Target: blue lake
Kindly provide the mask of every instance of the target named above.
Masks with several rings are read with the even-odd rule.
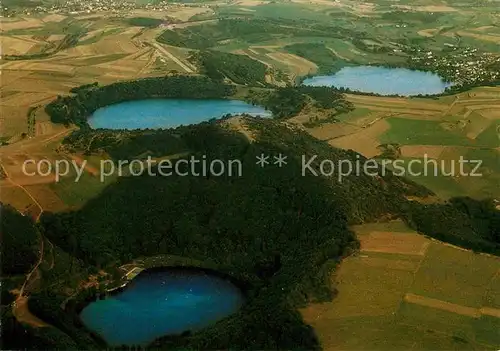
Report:
[[[128,345],[145,345],[162,336],[181,333],[188,330],[193,331],[203,328],[237,311],[245,300],[240,289],[225,279],[199,271],[184,269],[168,269],[166,270],[147,270],[142,272],[126,286],[124,290],[103,300],[98,300],[89,304],[82,310],[80,317],[85,326],[99,335],[111,346]]]
[[[372,66],[357,66],[355,67],[345,67],[333,75],[311,77],[303,81],[303,85],[316,86],[331,86],[339,88],[343,87],[356,91],[371,93],[376,93],[382,95],[391,95],[395,94],[403,96],[407,96],[433,94],[438,94],[444,92],[446,88],[453,84],[443,81],[439,75],[429,72],[417,71],[401,68],[388,68]]]
[[[196,124],[214,118],[219,118],[227,114],[242,114],[259,115],[263,117],[270,117],[272,113],[259,106],[255,106],[239,100],[211,99],[147,99],[143,100],[134,100],[111,105],[98,109],[88,120],[89,125],[94,128],[123,129],[147,129],[170,128],[182,125]]]

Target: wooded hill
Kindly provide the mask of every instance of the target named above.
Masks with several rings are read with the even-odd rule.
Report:
[[[266,86],[270,85],[266,81],[266,77],[268,69],[266,65],[253,59],[246,55],[241,55],[210,50],[196,52],[190,57],[190,61],[198,65],[200,68],[201,73],[217,81],[222,81],[228,79],[236,84],[255,86]]]
[[[181,150],[198,159],[205,155],[207,160],[242,160],[243,176],[156,176],[121,177],[78,211],[54,214],[46,213],[41,218],[42,233],[63,251],[94,270],[111,270],[136,258],[164,253],[207,262],[221,272],[231,275],[248,287],[248,300],[239,312],[197,333],[158,339],[154,347],[173,349],[319,349],[320,345],[312,329],[304,324],[296,309],[307,302],[330,300],[335,294],[335,287],[331,286],[330,274],[340,259],[358,248],[357,240],[348,228],[351,224],[401,218],[423,233],[479,250],[500,254],[497,232],[499,215],[490,201],[479,203],[470,199],[458,199],[447,204],[426,206],[406,200],[408,195],[423,197],[432,193],[427,189],[392,174],[373,176],[364,174],[347,176],[340,183],[337,177],[313,176],[310,172],[302,173],[302,154],[307,158],[318,155],[310,167],[319,172],[320,162],[327,159],[337,164],[339,160],[366,161],[362,156],[354,152],[334,148],[302,131],[269,119],[245,118],[244,123],[256,140],[251,142],[241,134],[227,129],[223,120],[169,130],[124,132],[86,129],[75,132],[65,143],[79,150],[103,151],[115,157],[134,157],[164,139],[166,144],[155,149],[156,156],[174,154]],[[75,309],[61,310],[60,303],[68,297],[61,286],[63,275],[57,275],[59,285],[46,281],[41,290],[30,298],[30,309],[62,330],[61,345],[66,345],[71,340],[81,348],[96,348],[100,343],[91,341],[85,329],[74,324],[77,318]],[[272,164],[262,168],[254,162],[261,153],[273,156],[280,154],[287,155],[287,165],[281,168]],[[88,148],[89,142],[99,147]],[[58,343],[53,334],[50,341]]]

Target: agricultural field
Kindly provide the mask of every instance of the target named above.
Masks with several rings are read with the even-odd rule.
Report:
[[[332,302],[312,304],[301,310],[304,319],[314,327],[325,350],[344,349],[369,349],[373,350],[404,349],[432,349],[460,350],[467,349],[496,349],[500,342],[500,293],[498,289],[500,281],[500,261],[498,257],[478,254],[427,238],[412,231],[401,222],[396,221],[388,223],[359,225],[353,228],[362,244],[359,252],[343,260],[333,278],[339,293]]]
[[[498,169],[500,162],[500,119],[496,110],[500,107],[500,88],[484,87],[450,97],[440,98],[436,100],[416,98],[381,98],[368,96],[348,95],[349,100],[357,107],[354,111],[337,117],[338,123],[327,123],[307,130],[313,135],[328,142],[334,146],[357,151],[367,157],[376,157],[382,154],[381,145],[388,144],[397,145],[400,158],[405,161],[429,159],[437,161],[439,169],[434,177],[434,167],[428,171],[428,175],[409,175],[411,179],[428,187],[444,198],[463,195],[477,197],[500,196],[497,185],[500,180]],[[452,169],[454,163],[457,170],[460,157],[466,160],[480,160],[481,164],[479,169],[480,177],[461,176],[446,176]],[[424,170],[415,168],[415,173],[420,173]],[[465,169],[472,170],[472,164]],[[302,122],[296,117],[297,124]]]
[[[92,13],[22,14],[3,20],[0,36],[2,43],[1,78],[2,140],[10,143],[3,165],[13,175],[9,158],[25,157],[29,152],[17,153],[15,145],[37,145],[50,137],[56,143],[65,135],[63,127],[53,125],[42,107],[59,95],[65,95],[74,87],[95,82],[104,85],[119,81],[176,73],[201,74],[204,68],[190,58],[201,49],[217,50],[249,58],[265,69],[265,82],[278,85],[294,84],[306,75],[334,72],[344,66],[364,64],[402,64],[408,59],[401,45],[416,45],[422,49],[441,52],[446,45],[458,45],[457,40],[489,52],[499,36],[498,18],[487,4],[471,13],[457,4],[435,5],[430,1],[421,1],[417,4],[385,2],[371,3],[319,0],[308,1],[296,0],[289,3],[259,1],[215,2],[202,7],[194,3],[187,6],[172,4],[163,9],[152,11],[142,8]],[[486,87],[438,99],[410,98],[387,98],[350,94],[348,98],[356,108],[353,112],[336,116],[337,123],[327,122],[305,128],[314,136],[335,146],[357,151],[368,157],[381,155],[381,144],[398,144],[402,159],[409,161],[427,156],[436,160],[455,160],[462,156],[482,158],[482,178],[414,177],[416,181],[429,187],[441,196],[469,195],[479,197],[490,195],[500,196],[495,185],[498,181],[500,89]],[[50,184],[46,179],[34,181],[40,187],[50,187],[52,192],[61,195],[61,184]],[[69,207],[85,200],[77,192],[63,201]],[[291,119],[296,124],[307,125],[311,118],[304,114]]]

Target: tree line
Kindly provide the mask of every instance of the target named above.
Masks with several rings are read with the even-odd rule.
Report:
[[[210,78],[218,81],[222,81],[228,79],[237,84],[255,86],[267,86],[266,77],[267,73],[267,66],[262,63],[251,58],[246,55],[241,55],[211,50],[195,52],[189,59],[201,68],[201,72]]]
[[[221,271],[243,280],[248,289],[246,304],[235,314],[199,332],[161,338],[150,347],[176,349],[319,349],[320,345],[312,329],[303,322],[296,309],[310,301],[327,301],[335,295],[335,288],[328,277],[341,258],[357,249],[358,243],[349,225],[388,219],[401,218],[421,233],[480,251],[499,253],[499,213],[490,200],[481,202],[469,198],[454,199],[444,204],[424,205],[406,200],[408,195],[423,197],[433,194],[427,188],[388,173],[377,176],[351,174],[339,182],[336,177],[302,175],[301,155],[319,155],[310,166],[319,172],[323,159],[367,162],[366,158],[351,150],[336,149],[300,130],[269,119],[246,118],[245,123],[256,139],[251,143],[241,134],[228,130],[216,121],[161,131],[107,131],[81,130],[67,141],[77,148],[89,144],[98,134],[100,147],[112,154],[123,156],[136,156],[137,152],[169,138],[177,138],[180,142],[169,141],[158,153],[172,154],[181,148],[188,153],[177,157],[185,159],[204,156],[208,159],[240,159],[245,165],[243,176],[161,177],[142,176],[120,178],[80,209],[61,213],[44,213],[41,218],[40,230],[54,245],[92,271],[109,271],[138,257],[168,254],[210,263]],[[73,343],[98,346],[79,323],[74,302],[64,312],[59,308],[63,299],[64,283],[75,275],[69,271],[60,274],[44,273],[43,279],[48,279],[30,302],[30,309],[59,328],[60,334],[48,335],[50,342],[60,348]],[[255,164],[255,157],[263,153],[271,155],[284,154],[288,156],[286,168],[271,166],[262,168]],[[89,290],[76,298],[80,301],[96,291]],[[35,341],[47,346],[47,339]],[[120,135],[120,144],[112,134]],[[134,147],[122,147],[130,142]]]

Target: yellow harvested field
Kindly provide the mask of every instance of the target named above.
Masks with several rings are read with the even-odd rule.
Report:
[[[19,93],[9,96],[1,100],[1,105],[6,106],[11,106],[15,107],[20,106],[28,106],[35,105],[41,102],[53,97],[54,95],[50,93],[38,92],[34,92],[30,93]]]
[[[39,112],[37,115],[36,122],[36,126],[35,135],[38,136],[46,135],[55,133],[54,132],[54,124],[49,121],[50,120],[39,122]]]
[[[14,306],[12,310],[13,314],[19,322],[25,324],[33,326],[36,328],[40,328],[49,327],[49,325],[45,322],[31,313],[28,307],[28,297],[22,296],[16,300],[16,304]]]
[[[45,71],[58,72],[73,73],[75,68],[71,66],[67,65],[62,65],[48,61],[12,61],[2,66],[2,69],[16,70],[25,71]]]
[[[427,37],[431,37],[435,36],[439,29],[433,28],[431,29],[419,30],[417,33],[422,36]]]
[[[0,45],[2,54],[9,55],[22,55],[26,53],[37,44],[36,41],[28,41],[17,38],[10,36],[0,36]]]
[[[239,0],[235,2],[235,3],[242,6],[257,6],[269,3],[269,1],[259,0]]]
[[[491,115],[491,110],[494,110],[499,111],[500,109],[500,104],[494,104],[493,101],[489,100],[491,102],[490,104],[486,104],[487,100],[483,102],[476,101],[476,104],[471,104],[463,106],[462,106],[466,112],[465,113],[466,115],[475,112],[482,114],[482,110],[486,110],[490,112],[489,115]],[[492,114],[495,116],[498,114]]]
[[[424,255],[427,248],[430,242],[429,240],[422,236],[414,233],[404,233],[382,232],[373,232],[368,235],[362,236],[359,238],[361,243],[361,251],[374,252],[393,253],[411,255]]]
[[[203,7],[196,7],[192,6],[186,7],[179,6],[177,7],[173,7],[166,11],[157,11],[139,10],[141,9],[130,11],[129,16],[132,17],[145,17],[162,19],[166,19],[170,17],[173,17],[180,20],[184,22],[189,20],[193,16],[195,15],[214,11],[209,8]]]
[[[55,81],[50,81],[41,79],[26,77],[15,81],[8,85],[8,89],[4,89],[9,91],[32,92],[40,92],[51,93],[55,95],[60,95],[66,94],[73,87],[80,84],[73,84],[70,82],[67,83]]]
[[[500,87],[483,86],[485,87],[480,87],[473,89],[472,89],[470,93],[467,93],[467,96],[472,97],[481,97],[496,98],[500,98]]]
[[[369,126],[379,120],[383,118],[389,117],[393,114],[382,111],[377,111],[379,112],[372,112],[365,114],[367,115],[347,119],[346,118],[345,123],[352,124],[364,128]]]
[[[447,147],[439,145],[404,145],[400,147],[402,157],[415,158],[422,158],[426,154],[428,158],[435,159],[439,159],[443,151]]]
[[[118,60],[116,61],[97,65],[94,67],[104,68],[102,74],[118,74],[129,73],[133,76],[135,75],[145,66],[146,62],[142,61],[122,60]]]
[[[247,50],[237,50],[233,51],[233,53],[242,55],[246,55],[255,60],[260,62],[268,67],[272,68],[272,64],[271,64],[268,62],[264,61],[256,56],[253,55],[257,55],[259,54],[254,51],[256,50],[249,49]]]
[[[49,186],[48,184],[39,184],[37,185],[29,185],[25,186],[26,190],[33,196],[45,211],[49,211],[53,212],[62,211],[68,208],[64,203]]]
[[[475,318],[479,318],[484,315],[500,318],[500,309],[488,307],[475,308],[471,307],[464,306],[440,300],[418,295],[410,293],[405,294],[405,301],[416,304],[420,305],[434,308],[454,313],[471,317]]]
[[[140,49],[133,43],[128,35],[119,34],[121,35],[111,35],[104,38],[96,43],[85,45],[80,45],[69,49],[57,55],[60,57],[70,56],[75,57],[87,56],[106,55],[128,53],[132,54],[136,52]]]
[[[500,119],[500,108],[495,108],[497,109],[492,108],[490,109],[481,109],[480,111],[476,111],[484,117],[490,119],[495,120]]]
[[[485,120],[473,120],[472,123],[467,124],[466,129],[466,137],[470,139],[474,139],[491,125],[491,121],[487,119]]]
[[[329,144],[336,147],[346,149],[351,149],[360,153],[366,157],[371,158],[381,153],[378,147],[380,145],[379,136],[389,130],[390,126],[385,120],[380,120],[366,128],[361,129],[359,132],[330,140]]]
[[[44,24],[43,22],[37,19],[33,18],[20,18],[16,21],[4,21],[2,17],[2,22],[0,22],[0,29],[3,31],[9,31],[17,29],[19,29],[34,28],[43,26]]]
[[[490,25],[486,26],[483,26],[475,28],[470,29],[472,30],[477,31],[484,31],[489,29],[493,29],[496,27],[492,26],[489,26]]]
[[[85,34],[86,35],[80,38],[80,42],[82,42],[92,38],[105,31],[105,29],[99,29],[91,31],[90,31]]]
[[[26,118],[28,110],[27,106],[22,107],[18,106],[10,106],[0,105],[0,124],[1,132],[2,136],[12,136],[23,132],[27,132],[27,118]]]
[[[494,317],[500,318],[500,309],[493,308],[487,307],[483,307],[479,310],[482,315],[486,315]]]
[[[139,27],[130,27],[120,33],[121,35],[126,36],[132,37],[133,36],[141,32],[143,28]]]
[[[437,6],[430,5],[426,6],[418,6],[398,5],[392,5],[392,7],[394,7],[408,10],[426,12],[453,12],[458,11],[458,10],[452,7],[446,6],[445,5]]]
[[[199,14],[213,12],[213,10],[209,8],[201,7],[185,7],[180,10],[172,13],[171,16],[177,18],[182,21],[188,21],[191,17]]]
[[[414,261],[406,260],[400,260],[390,259],[378,257],[373,257],[365,256],[367,257],[359,256],[362,263],[370,267],[375,267],[387,269],[391,269],[408,271],[413,272],[418,268],[418,262]]]
[[[48,41],[52,42],[59,41],[65,38],[66,36],[62,34],[52,34],[52,36],[51,34],[47,40]]]
[[[351,9],[352,9],[362,14],[372,13],[374,12],[376,7],[375,3],[364,3],[360,2],[362,3],[358,3],[351,5]]]
[[[274,60],[285,63],[287,65],[295,67],[295,71],[300,75],[306,75],[310,73],[316,72],[318,68],[316,64],[303,58],[296,55],[286,53],[276,52],[268,53],[265,55]]]
[[[458,31],[457,34],[458,34],[465,37],[471,37],[477,39],[491,42],[500,44],[500,35],[490,35],[474,33],[463,31]]]
[[[334,123],[329,123],[327,124],[323,124],[317,127],[306,130],[313,136],[321,140],[329,140],[337,138],[355,133],[361,129],[356,126],[348,124]]]
[[[15,71],[7,70],[2,66],[0,66],[0,75],[1,79],[2,87],[4,87],[8,85],[14,81],[23,77],[27,76],[31,74],[31,72],[19,71]]]
[[[384,97],[378,97],[362,95],[346,94],[348,100],[355,104],[361,104],[373,106],[388,107],[393,107],[401,109],[402,108],[412,110],[421,110],[425,111],[434,112],[445,111],[448,107],[447,105],[437,102],[425,101],[413,99],[398,98]]]

